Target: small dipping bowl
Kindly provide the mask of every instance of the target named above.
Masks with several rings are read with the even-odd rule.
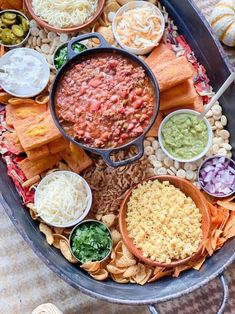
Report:
[[[110,229],[102,222],[98,221],[99,220],[88,219],[83,221],[82,221],[75,226],[72,230],[70,234],[69,240],[69,244],[71,253],[75,259],[82,263],[74,254],[72,250],[72,238],[73,234],[76,230],[79,227],[85,224],[88,225],[95,224],[100,225],[98,224],[105,226],[109,234],[111,241],[111,246],[109,251],[107,255],[101,260],[98,261],[101,262],[102,262],[106,260],[111,253],[113,245],[112,237]]]
[[[235,161],[230,158],[220,155],[216,155],[210,157],[203,161],[198,170],[198,180],[201,188],[208,194],[214,197],[225,198],[231,196],[235,191]],[[216,176],[221,175],[217,173],[220,171],[224,173],[226,168],[232,167],[229,172],[229,169],[225,179],[229,181],[229,174],[231,179],[233,175],[233,182],[229,183],[230,182],[224,183],[231,192],[226,193],[226,186],[223,186],[222,180],[219,176],[216,180]],[[217,183],[221,184],[221,192],[219,191],[216,192],[216,189],[215,185],[213,185]],[[213,186],[215,187],[215,191],[213,192],[208,188]],[[203,179],[204,175],[206,177]],[[208,181],[209,182],[205,182],[205,180]],[[221,166],[219,167],[219,163]],[[233,174],[231,173],[233,170]]]
[[[41,62],[41,67],[43,75],[37,78],[37,86],[30,86],[24,87],[20,87],[17,89],[14,87],[10,87],[10,85],[5,82],[2,78],[0,82],[2,88],[8,93],[16,97],[23,98],[30,98],[35,96],[41,93],[46,87],[49,81],[50,75],[50,68],[45,57],[40,53],[34,49],[22,47],[22,48],[13,49],[9,51],[0,58],[0,69],[5,65],[10,65],[10,60],[13,56],[18,54],[20,52],[25,56],[31,56],[35,58]],[[15,68],[13,63],[12,68],[16,69],[15,75],[16,73],[17,80],[21,80],[25,73],[20,69]]]
[[[5,13],[11,13],[22,16],[24,18],[25,18],[29,25],[29,29],[21,42],[17,44],[11,44],[13,45],[1,43],[0,44],[3,46],[11,49],[14,48],[20,47],[24,45],[27,41],[30,35],[30,25],[29,20],[26,15],[25,15],[21,12],[17,10],[9,9],[5,10],[4,10],[0,12],[0,17]]]
[[[58,70],[67,62],[67,58],[61,67],[57,68],[55,63],[55,59],[58,52],[62,49],[68,46],[68,42],[66,42],[57,47],[54,53],[53,58],[53,64],[56,70],[56,71],[60,71]],[[88,49],[86,45],[82,42],[77,43],[85,48],[84,49],[84,50]]]
[[[159,128],[158,135],[159,143],[161,148],[166,155],[173,160],[180,162],[192,162],[196,161],[206,155],[208,151],[212,144],[213,133],[212,130],[211,126],[208,120],[204,117],[202,120],[205,124],[207,128],[208,134],[208,140],[206,145],[202,151],[197,155],[195,157],[188,159],[179,158],[172,155],[165,147],[163,141],[162,130],[165,124],[174,116],[181,114],[189,114],[193,115],[198,116],[201,114],[193,110],[187,109],[180,109],[182,110],[177,110],[166,116],[161,123]]]
[[[90,210],[92,203],[92,194],[90,186],[88,184],[85,179],[76,173],[75,173],[71,171],[56,171],[47,175],[41,180],[36,189],[34,199],[35,207],[37,211],[37,208],[40,203],[40,191],[44,185],[56,175],[69,175],[79,179],[82,182],[87,194],[87,201],[86,205],[83,209],[81,214],[76,220],[66,223],[63,224],[55,223],[48,221],[42,216],[39,217],[43,220],[49,225],[56,227],[62,228],[66,228],[71,227],[77,224],[85,218]],[[63,191],[60,192],[63,193]]]
[[[153,4],[149,2],[141,1],[133,1],[128,3],[127,3],[120,8],[116,13],[113,19],[112,24],[112,30],[115,38],[119,45],[124,49],[131,53],[138,55],[144,55],[151,52],[153,48],[157,46],[161,39],[163,35],[165,28],[165,22],[164,17],[161,11]],[[157,40],[152,42],[152,44],[144,48],[140,48],[132,47],[125,45],[120,38],[117,32],[117,21],[120,15],[132,9],[139,8],[137,7],[142,7],[144,6],[149,7],[152,11],[152,13],[160,17],[161,23],[161,30],[157,39],[155,39]]]

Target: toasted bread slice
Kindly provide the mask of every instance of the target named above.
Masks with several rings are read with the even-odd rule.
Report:
[[[32,150],[26,151],[27,156],[29,160],[34,161],[38,160],[47,156],[50,155],[49,149],[47,144],[42,146],[41,146],[37,148],[35,148]]]
[[[60,152],[64,150],[69,146],[69,142],[66,138],[62,137],[58,139],[49,143],[48,144],[49,150],[51,154],[54,154]]]
[[[176,86],[161,93],[160,98],[160,108],[161,110],[165,110],[179,106],[188,105],[188,104],[192,104],[198,95],[194,87],[193,81],[190,79]]]
[[[146,136],[147,137],[157,137],[158,135],[158,133],[159,127],[163,119],[163,112],[161,111],[159,111],[158,115],[152,127],[148,132]]]
[[[46,144],[55,140],[63,136],[61,134],[59,131],[54,123],[54,122],[49,111],[40,114],[35,117],[29,117],[26,119],[18,121],[14,124],[15,129],[20,140],[21,144],[26,151],[28,151]]]
[[[193,76],[193,71],[191,65],[186,58],[187,57],[182,56],[173,60],[166,64],[160,65],[162,66],[156,65],[156,66],[152,68],[152,70],[156,77],[159,85],[160,91],[162,92],[175,86],[180,84],[185,81],[189,79]]]
[[[74,172],[79,173],[86,169],[87,168],[93,164],[92,160],[85,152],[82,148],[78,147],[71,143],[67,149],[60,153],[61,155],[68,165]]]
[[[192,104],[187,105],[183,106],[178,106],[174,108],[168,110],[164,110],[164,116],[165,116],[176,110],[185,109],[189,109],[194,110],[201,113],[204,109],[203,100],[201,96],[197,95],[197,96]]]
[[[145,61],[149,66],[151,68],[158,64],[160,65],[169,63],[170,61],[176,59],[176,56],[174,52],[168,48],[165,44],[161,43],[151,52],[151,53],[145,60]]]
[[[6,107],[6,121],[8,125],[13,125],[14,127],[14,123],[20,120],[23,120],[29,117],[34,117],[46,111],[46,105],[39,105],[35,103],[36,104],[26,104],[16,105],[18,106],[8,104]]]
[[[51,169],[62,159],[60,155],[61,154],[53,154],[55,155],[50,155],[44,158],[40,159],[36,161],[32,161],[27,158],[18,163],[19,168],[22,170],[26,178],[29,179],[35,176],[40,174],[45,171]]]

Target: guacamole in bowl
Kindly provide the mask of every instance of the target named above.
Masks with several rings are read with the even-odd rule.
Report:
[[[172,159],[182,162],[191,162],[199,159],[205,155],[208,151],[212,143],[212,130],[210,124],[206,118],[202,119],[202,120],[198,118],[199,114],[198,112],[191,110],[186,109],[184,110],[177,110],[166,117],[162,122],[159,129],[159,142],[163,151]]]

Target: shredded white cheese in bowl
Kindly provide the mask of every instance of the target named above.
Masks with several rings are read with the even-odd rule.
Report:
[[[32,4],[35,14],[54,27],[65,28],[82,25],[94,14],[97,9],[98,4],[98,0],[33,0]]]
[[[115,38],[119,45],[123,48],[133,53],[141,55],[148,53],[156,46],[157,46],[163,35],[164,30],[165,26],[164,18],[160,10],[153,4],[142,1],[133,1],[135,2],[130,2],[125,5],[118,10],[112,23],[112,27]]]
[[[39,217],[40,216],[47,224],[57,227],[70,227],[81,221],[88,213],[91,207],[92,201],[92,192],[87,182],[79,175],[70,171],[56,171],[43,178],[36,189],[34,201],[35,201],[35,208]]]

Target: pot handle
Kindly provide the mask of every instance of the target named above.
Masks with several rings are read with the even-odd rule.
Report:
[[[109,46],[104,38],[100,33],[95,32],[93,33],[89,33],[80,35],[72,39],[68,42],[68,55],[67,59],[68,61],[78,54],[74,52],[72,48],[73,44],[77,42],[92,38],[96,38],[98,39],[100,43],[99,47],[109,47]]]
[[[130,163],[132,163],[138,160],[143,156],[144,152],[144,142],[145,134],[144,134],[133,143],[129,143],[131,144],[125,146],[122,150],[125,150],[132,146],[135,146],[137,149],[137,153],[136,155],[131,157],[124,160],[118,161],[112,161],[110,157],[110,153],[111,154],[114,152],[120,151],[120,149],[115,149],[107,151],[101,153],[101,155],[107,164],[112,167],[117,167],[124,166]]]
[[[222,290],[222,300],[219,308],[216,314],[223,314],[225,309],[225,307],[228,301],[228,296],[229,294],[228,290],[228,286],[226,277],[224,273],[223,272],[220,276],[219,274],[219,278]],[[152,314],[160,314],[156,308],[154,304],[149,304],[151,305],[148,305],[149,312]]]

